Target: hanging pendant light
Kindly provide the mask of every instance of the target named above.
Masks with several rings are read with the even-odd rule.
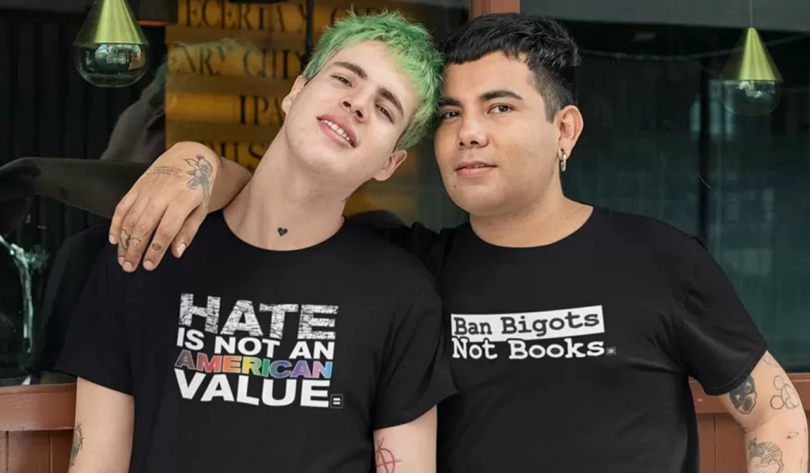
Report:
[[[772,112],[778,105],[781,97],[783,79],[762,41],[758,32],[752,25],[743,34],[735,50],[723,70],[720,77],[723,90],[723,101],[726,108],[733,113],[741,115],[752,116],[766,115]],[[753,26],[753,9],[752,0],[749,0],[749,11],[750,21]]]
[[[148,43],[126,0],[96,0],[74,43],[75,51],[75,66],[82,77],[88,82],[98,87],[110,88],[131,86],[143,77],[148,67]]]

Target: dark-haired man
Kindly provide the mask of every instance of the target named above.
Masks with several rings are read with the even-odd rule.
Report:
[[[453,370],[459,394],[439,405],[439,471],[446,472],[698,473],[696,420],[688,378],[695,377],[709,394],[716,395],[745,430],[748,472],[805,472],[808,444],[805,414],[786,374],[766,350],[766,344],[723,272],[700,241],[658,221],[577,203],[565,197],[559,181],[584,125],[576,104],[576,75],[580,59],[575,43],[557,23],[529,15],[502,14],[479,17],[452,34],[445,46],[447,64],[435,151],[445,185],[452,200],[470,214],[470,223],[437,234],[420,225],[381,232],[418,255],[437,276],[452,338]],[[114,217],[112,239],[134,234],[147,242],[157,226],[153,242],[163,248],[188,246],[197,222],[181,227],[189,214],[209,211],[207,199],[179,183],[157,190],[155,182],[141,181],[122,201]],[[182,166],[181,155],[212,152],[192,145],[169,152],[159,165]],[[125,263],[136,266],[144,249],[124,251]],[[145,267],[155,267],[162,252],[149,249],[145,255]],[[234,168],[229,162],[222,174],[233,176]]]

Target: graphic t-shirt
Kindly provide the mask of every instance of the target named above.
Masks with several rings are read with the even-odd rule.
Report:
[[[480,240],[468,224],[436,234],[420,226],[385,232],[388,238],[416,253],[437,275],[451,340],[451,365],[458,394],[439,405],[439,472],[448,473],[552,472],[557,473],[695,473],[699,472],[696,418],[688,378],[693,376],[710,395],[725,394],[743,382],[766,349],[764,341],[720,267],[698,240],[653,219],[596,208],[587,223],[569,237],[548,246],[524,249],[497,247]]]
[[[58,369],[134,397],[135,417],[131,472],[235,472],[350,473],[374,471],[373,430],[409,423],[454,392],[445,349],[440,302],[429,274],[412,255],[347,221],[333,237],[313,247],[295,251],[267,251],[247,244],[230,231],[221,211],[210,215],[181,259],[168,256],[154,272],[125,273],[116,262],[115,247],[105,249],[96,266],[74,316]]]

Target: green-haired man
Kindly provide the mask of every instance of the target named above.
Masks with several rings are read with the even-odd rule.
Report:
[[[394,14],[346,18],[324,34],[308,67],[282,102],[286,119],[247,187],[222,211],[209,215],[183,259],[167,261],[153,272],[121,272],[114,245],[103,251],[76,311],[58,368],[78,377],[75,436],[71,472],[347,472],[433,472],[436,467],[436,403],[455,393],[443,348],[441,306],[426,270],[414,258],[343,219],[344,202],[364,181],[388,179],[406,157],[405,149],[422,138],[434,113],[441,74],[441,59],[426,31]],[[209,191],[212,163],[201,155],[190,159],[192,185]],[[159,167],[150,171],[172,179],[179,171]],[[126,245],[144,244],[130,236]]]

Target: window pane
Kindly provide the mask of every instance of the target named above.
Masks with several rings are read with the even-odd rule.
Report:
[[[177,14],[167,27],[151,16],[169,10],[159,2],[146,2],[138,15],[149,43],[149,71],[133,86],[113,89],[95,87],[82,79],[75,67],[72,45],[85,19],[87,2],[39,2],[25,10],[0,8],[0,165],[25,156],[40,157],[98,159],[151,163],[168,147],[181,140],[203,141],[222,155],[254,169],[282,121],[280,103],[301,70],[306,41],[307,10],[305,0],[269,4],[227,3],[223,0],[174,0]],[[21,383],[30,373],[41,374],[53,367],[84,279],[106,239],[105,220],[39,197],[22,223],[0,246],[0,385]],[[409,151],[409,157],[389,182],[368,184],[349,200],[348,213],[388,208],[408,223],[418,220],[435,229],[463,222],[466,217],[446,196],[434,158],[431,138]],[[406,18],[424,23],[439,41],[468,18],[467,0],[402,0],[398,2],[317,0],[312,15],[316,36],[351,8],[359,14],[398,9]],[[19,265],[41,252],[46,258],[41,268],[22,272],[32,277],[31,291],[24,291]],[[25,311],[23,292],[29,293],[32,311]]]
[[[800,20],[810,14],[810,7],[806,3],[791,5],[792,10],[757,3],[754,22],[784,80],[784,90],[776,110],[758,117],[734,113],[717,79],[749,21],[747,6],[728,0],[720,0],[689,9],[627,0],[605,4],[599,2],[546,0],[539,2],[523,0],[522,11],[550,16],[567,26],[582,49],[583,65],[580,80],[580,103],[585,119],[585,130],[564,177],[565,192],[575,199],[659,218],[689,232],[703,236],[766,337],[775,356],[791,371],[810,370],[810,320],[805,313],[810,301],[810,246],[804,238],[810,231],[806,218],[810,204],[810,100],[807,50],[810,44]]]

